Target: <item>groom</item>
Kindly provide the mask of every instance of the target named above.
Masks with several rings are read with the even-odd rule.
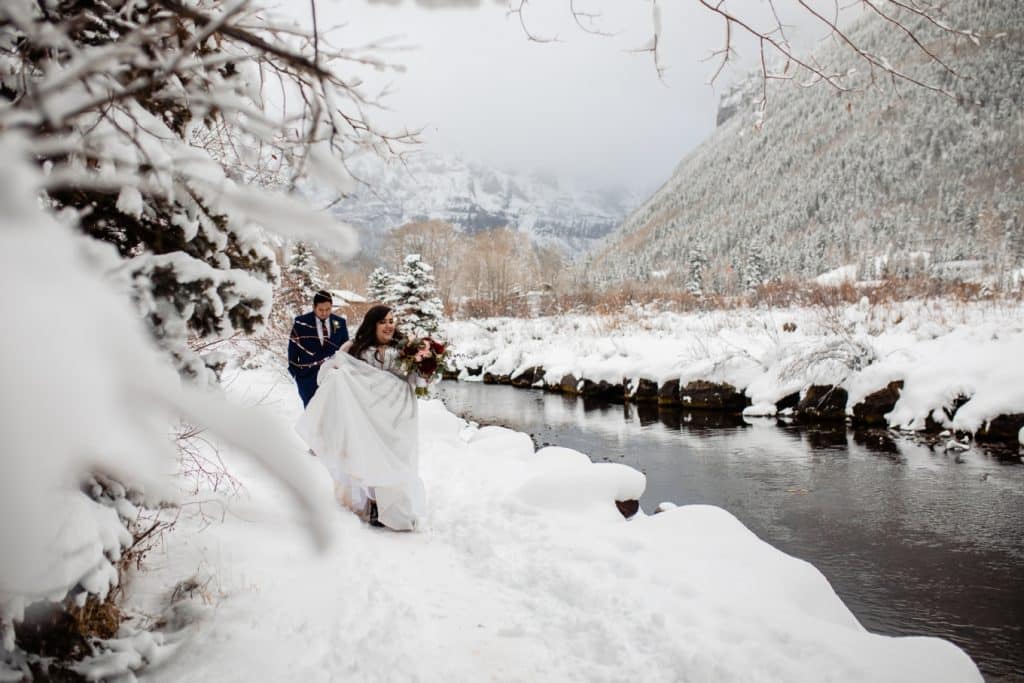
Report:
[[[295,380],[305,408],[317,390],[317,375],[321,364],[333,355],[349,338],[345,318],[331,314],[333,303],[331,295],[322,289],[313,297],[313,311],[296,317],[290,335],[288,347],[289,372]]]

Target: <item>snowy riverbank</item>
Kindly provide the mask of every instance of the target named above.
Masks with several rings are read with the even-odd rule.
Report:
[[[166,639],[177,643],[175,654],[149,673],[150,680],[431,681],[435,680],[724,681],[778,680],[795,681],[980,681],[974,662],[951,643],[932,638],[891,638],[866,633],[817,569],[760,541],[727,511],[710,506],[684,506],[656,515],[623,520],[613,501],[639,497],[645,484],[642,474],[619,464],[592,464],[586,456],[562,448],[535,449],[526,435],[495,427],[474,430],[435,401],[421,404],[422,471],[428,492],[429,517],[423,531],[406,535],[371,529],[340,508],[326,521],[334,542],[317,555],[293,500],[251,461],[222,446],[220,456],[246,489],[238,498],[202,490],[195,498],[214,519],[200,517],[197,505],[186,506],[176,529],[148,559],[150,567],[128,585],[128,606],[157,619],[173,584],[196,574],[195,588],[181,592],[166,627],[199,620]],[[301,407],[287,378],[267,369],[238,373],[228,385],[235,402],[261,402],[275,413],[280,430],[290,430]],[[288,466],[320,483],[309,495],[329,498],[331,485],[320,465],[297,445]]]
[[[458,355],[456,362],[462,379],[527,380],[520,384],[614,397],[646,398],[684,405],[697,400],[698,382],[716,383],[720,395],[712,399],[749,415],[772,415],[796,407],[811,386],[822,387],[840,420],[871,396],[878,420],[901,429],[947,428],[997,440],[1024,443],[1024,307],[1018,303],[919,301],[873,305],[864,300],[857,304],[830,307],[710,311],[681,314],[633,309],[614,317],[571,315],[531,319],[495,319],[449,322],[445,329]]]

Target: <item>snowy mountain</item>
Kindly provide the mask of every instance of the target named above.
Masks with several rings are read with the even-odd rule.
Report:
[[[921,21],[915,27],[964,76],[960,80],[925,62],[919,50],[874,15],[862,17],[850,30],[868,49],[893,56],[893,63],[916,77],[955,92],[955,99],[908,85],[868,88],[843,96],[823,83],[808,87],[798,81],[770,82],[764,126],[757,127],[756,105],[761,96],[759,78],[738,84],[723,95],[714,134],[681,162],[671,178],[596,249],[589,267],[610,283],[663,276],[685,288],[695,270],[703,270],[703,288],[731,292],[766,279],[789,276],[805,278],[848,264],[859,264],[860,276],[874,277],[873,264],[884,263],[891,274],[912,274],[953,262],[982,261],[989,275],[1005,278],[1024,260],[1024,40],[1024,17],[1019,0],[957,0],[946,7],[951,23],[973,29],[981,36],[977,46],[964,39],[955,46]],[[850,58],[848,63],[862,87],[869,75]]]
[[[528,234],[535,243],[556,247],[569,256],[586,250],[620,223],[643,198],[623,189],[584,190],[562,186],[556,179],[537,174],[529,175],[502,172],[452,157],[421,153],[411,156],[407,164],[385,164],[376,160],[357,162],[353,170],[367,184],[333,210],[336,215],[360,229],[364,244],[370,248],[387,231],[410,222],[432,219],[444,220],[469,234],[506,225]]]

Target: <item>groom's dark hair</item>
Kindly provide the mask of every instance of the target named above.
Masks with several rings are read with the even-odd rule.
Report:
[[[314,307],[319,304],[325,302],[333,304],[333,300],[331,294],[325,290],[321,290],[316,292],[313,298],[313,303]]]

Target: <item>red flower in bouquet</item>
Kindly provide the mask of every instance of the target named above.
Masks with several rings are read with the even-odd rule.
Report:
[[[445,345],[429,337],[422,338],[410,338],[403,347],[402,352],[403,357],[410,371],[414,369],[425,379],[431,379],[445,358],[447,349]]]

